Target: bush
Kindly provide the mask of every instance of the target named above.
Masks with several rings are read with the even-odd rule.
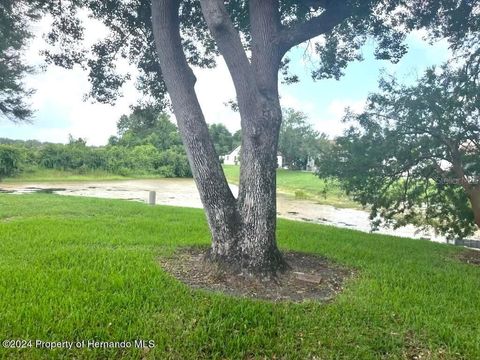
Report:
[[[156,164],[157,172],[163,176],[168,177],[191,177],[192,175],[191,171],[186,154],[184,152],[180,152],[170,149],[161,153]],[[168,174],[165,168],[170,168],[170,174]]]
[[[9,177],[14,175],[19,172],[22,158],[22,152],[18,149],[11,145],[0,145],[0,180],[5,177]]]
[[[295,192],[295,199],[302,199],[300,200],[308,199],[308,195],[303,191],[302,190],[298,190],[296,191]]]
[[[109,145],[105,147],[90,147],[77,141],[66,145],[60,144],[42,144],[35,148],[28,148],[20,144],[6,145],[1,145],[3,150],[3,159],[0,164],[1,168],[0,177],[10,176],[21,171],[31,171],[39,168],[74,171],[80,174],[87,174],[91,171],[100,170],[124,176],[156,174],[166,177],[191,177],[192,175],[183,146],[175,145],[166,150],[160,150],[152,144],[135,145],[131,147],[116,145]]]

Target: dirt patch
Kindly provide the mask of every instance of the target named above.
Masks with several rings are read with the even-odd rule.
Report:
[[[480,251],[474,250],[468,250],[461,252],[458,257],[460,260],[469,264],[480,266]]]
[[[404,341],[405,347],[402,358],[406,360],[438,360],[457,359],[461,359],[460,354],[456,354],[448,353],[446,349],[442,348],[438,348],[433,350],[428,348],[425,344],[421,341],[417,337],[413,331],[408,331],[404,337]]]
[[[346,279],[354,275],[354,271],[341,266],[319,256],[295,252],[287,252],[283,254],[291,269],[281,274],[274,280],[258,279],[247,275],[228,273],[204,261],[206,248],[194,248],[182,248],[169,257],[163,257],[159,259],[161,266],[176,278],[186,284],[194,288],[218,292],[234,296],[268,300],[276,302],[283,301],[289,301],[300,302],[307,299],[321,301],[328,301],[332,299],[343,289],[343,285]]]

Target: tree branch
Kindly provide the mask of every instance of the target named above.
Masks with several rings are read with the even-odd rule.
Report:
[[[336,2],[331,7],[327,7],[321,14],[305,22],[292,27],[283,29],[280,34],[280,46],[283,54],[293,47],[298,45],[312,38],[332,31],[335,26],[341,23],[353,13],[350,8],[346,7],[344,1]]]
[[[207,125],[194,88],[196,80],[192,70],[188,64],[182,45],[180,33],[179,0],[152,0],[152,24],[159,62],[162,72],[182,136],[194,177],[204,205],[220,209],[218,202],[234,204],[235,199],[229,187],[219,161],[209,134]]]
[[[278,98],[278,72],[283,54],[280,51],[278,42],[281,25],[278,0],[249,0],[249,13],[251,28],[251,62],[255,75],[256,82],[260,93],[268,97],[274,98]]]
[[[225,60],[236,89],[240,109],[252,99],[243,99],[241,94],[251,93],[253,97],[252,91],[255,87],[255,81],[251,69],[250,63],[246,54],[238,32],[235,28],[231,20],[223,1],[221,0],[200,0],[203,15],[212,35],[216,42],[220,52]]]

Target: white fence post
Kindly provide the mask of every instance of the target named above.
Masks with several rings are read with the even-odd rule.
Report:
[[[156,192],[154,191],[149,191],[149,205],[155,205],[156,201]]]

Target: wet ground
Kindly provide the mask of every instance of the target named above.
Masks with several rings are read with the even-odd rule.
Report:
[[[156,179],[154,180],[100,181],[32,183],[25,184],[15,183],[0,184],[0,192],[7,192],[17,194],[36,192],[56,193],[62,195],[88,196],[92,197],[121,199],[145,202],[148,201],[150,191],[156,191],[156,204],[188,207],[201,208],[202,206],[196,186],[192,179]],[[308,200],[298,200],[291,196],[279,193],[277,199],[277,209],[279,217],[290,219],[337,226],[370,232],[369,214],[365,211],[353,209],[336,208],[332,206],[319,204]],[[445,238],[437,237],[432,233],[418,232],[414,226],[407,226],[395,230],[386,228],[381,228],[378,233],[407,237],[428,239],[440,242],[445,242]],[[232,192],[236,195],[239,191],[237,186],[231,185]]]

